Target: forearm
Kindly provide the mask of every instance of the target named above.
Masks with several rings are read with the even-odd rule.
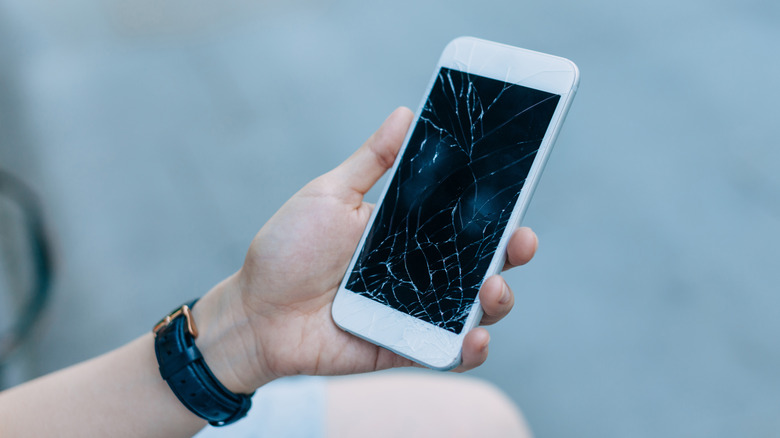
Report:
[[[25,437],[39,437],[46,436],[69,437],[109,436],[114,437],[190,437],[207,424],[183,406],[160,375],[154,349],[154,339],[151,332],[114,351],[0,393],[0,436]],[[246,346],[249,342],[249,322],[241,317],[242,313],[234,309],[236,294],[232,277],[218,285],[199,301],[193,312],[200,333],[196,343],[214,374],[229,389],[238,393],[248,393],[267,382],[262,373],[252,373],[255,362],[247,359]]]
[[[16,437],[36,437],[47,436],[70,437],[108,436],[117,437],[190,437],[207,423],[192,414],[177,400],[158,372],[154,351],[152,334],[148,334],[112,352],[22,385],[0,394],[0,427],[4,435]]]

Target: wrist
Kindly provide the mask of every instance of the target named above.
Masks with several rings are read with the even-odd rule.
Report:
[[[199,300],[192,310],[193,318],[196,322],[199,334],[195,342],[212,372],[227,389],[238,394],[249,394],[259,387],[273,380],[273,376],[264,364],[261,344],[256,340],[252,322],[243,307],[240,293],[235,274],[220,283]]]

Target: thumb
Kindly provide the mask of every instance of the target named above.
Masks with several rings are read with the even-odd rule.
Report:
[[[340,179],[344,186],[362,195],[366,193],[393,164],[411,123],[414,114],[407,108],[401,107],[393,112],[383,123],[380,127],[363,145],[346,160],[334,170],[334,176]]]

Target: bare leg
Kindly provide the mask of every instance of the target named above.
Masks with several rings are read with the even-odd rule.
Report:
[[[490,383],[460,375],[406,372],[380,374],[332,379],[328,382],[326,423],[327,437],[335,438],[370,437],[374,438],[395,437],[532,437],[530,432],[520,412],[506,395]]]

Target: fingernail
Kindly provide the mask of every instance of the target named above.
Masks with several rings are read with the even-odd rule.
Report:
[[[488,342],[487,342],[481,347],[480,352],[480,353],[484,353],[488,351],[489,345],[489,339]]]
[[[499,300],[499,304],[506,304],[509,302],[510,298],[510,293],[507,286],[504,284],[502,287],[502,292],[501,296]]]

